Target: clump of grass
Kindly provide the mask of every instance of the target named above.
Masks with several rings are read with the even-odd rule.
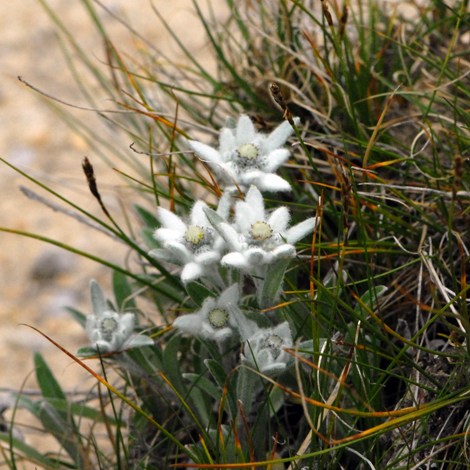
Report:
[[[105,207],[104,217],[93,221],[129,245],[137,262],[129,269],[95,259],[113,269],[115,310],[143,314],[141,304],[147,309],[136,329],[155,338],[155,345],[98,355],[102,369],[97,379],[109,389],[107,397],[99,387],[90,392],[90,403],[68,399],[40,356],[36,356],[37,374],[43,397],[33,402],[18,398],[61,443],[62,455],[44,455],[7,432],[0,435],[11,447],[5,461],[12,469],[20,456],[46,468],[120,467],[167,468],[171,465],[190,466],[281,468],[412,468],[434,464],[441,468],[462,468],[467,465],[466,451],[469,338],[467,279],[469,260],[469,131],[468,52],[459,39],[470,29],[466,1],[450,5],[437,1],[415,8],[412,20],[400,16],[402,3],[388,11],[373,2],[322,3],[318,12],[306,1],[226,2],[231,14],[223,24],[203,14],[197,1],[193,5],[212,47],[217,71],[210,73],[192,57],[155,8],[154,12],[187,57],[187,66],[174,63],[123,23],[144,46],[132,58],[117,52],[102,25],[98,6],[83,0],[106,46],[108,66],[99,66],[84,54],[66,29],[61,29],[66,57],[83,65],[120,114],[97,110],[109,125],[126,135],[133,153],[100,138],[82,121],[79,128],[97,148],[118,155],[129,165],[124,176],[135,191],[134,209],[141,221],[138,227],[120,227]],[[272,269],[286,274],[273,282],[267,304],[256,298],[257,288],[275,277],[247,277],[222,269],[221,280],[242,286],[240,306],[247,324],[275,328],[288,321],[294,345],[281,353],[294,356],[290,366],[274,377],[240,359],[240,341],[221,348],[203,336],[185,336],[171,329],[172,323],[186,313],[198,311],[222,290],[212,281],[183,283],[172,265],[148,255],[149,250],[162,248],[151,235],[163,219],[154,217],[156,205],[186,217],[195,200],[202,199],[215,208],[224,189],[213,167],[190,151],[187,140],[201,139],[211,145],[227,118],[237,120],[241,113],[248,114],[259,131],[268,133],[285,118],[293,125],[292,156],[278,173],[292,186],[292,192],[264,194],[268,212],[284,205],[292,210],[292,226],[314,216],[319,220],[313,236],[297,244],[296,263]],[[107,439],[80,426],[84,420],[105,424]],[[214,229],[220,230],[221,221],[208,209],[207,216]],[[91,108],[98,103],[89,88],[82,88]],[[114,387],[106,376],[112,368],[120,376]],[[88,167],[88,181],[95,197],[94,177]],[[41,1],[60,29],[62,25],[45,2]],[[74,317],[85,325],[86,315],[72,310]],[[257,343],[244,342],[244,357]],[[82,77],[77,76],[77,86],[83,87]]]

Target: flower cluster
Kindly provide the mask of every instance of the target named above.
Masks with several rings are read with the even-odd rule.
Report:
[[[218,264],[253,274],[257,267],[273,264],[276,260],[294,258],[296,254],[295,243],[314,230],[316,223],[316,218],[309,218],[301,223],[289,228],[290,215],[287,207],[280,207],[270,214],[266,214],[263,198],[258,188],[251,186],[244,201],[236,202],[234,223],[230,224],[220,214],[224,211],[212,212],[203,201],[196,202],[191,212],[190,221],[186,223],[172,212],[160,207],[157,214],[162,227],[156,230],[154,236],[161,244],[163,248],[151,250],[150,254],[160,260],[182,265],[181,279],[185,282],[192,281],[202,277],[216,278],[220,281],[217,271]],[[223,199],[231,195],[226,192]]]
[[[213,229],[206,216],[204,210],[207,206],[205,202],[199,200],[193,206],[189,220],[187,224],[180,218],[168,210],[159,206],[157,216],[163,228],[155,230],[154,238],[162,244],[163,248],[150,251],[150,255],[160,260],[174,263],[184,266],[180,277],[185,283],[209,275],[214,271],[214,267],[220,260],[224,242]],[[224,214],[222,201],[220,213]]]
[[[220,141],[218,150],[198,141],[189,141],[189,145],[202,161],[210,163],[226,182],[229,186],[238,186],[243,192],[251,185],[255,185],[262,191],[287,191],[291,189],[289,183],[274,173],[289,158],[290,152],[282,147],[293,132],[291,125],[286,121],[278,127],[267,137],[257,132],[250,118],[242,114],[235,127],[225,127],[220,132]],[[295,120],[296,124],[300,121]]]
[[[185,332],[196,336],[200,336],[220,342],[234,335],[238,335],[244,340],[248,339],[256,331],[256,327],[255,323],[245,318],[238,306],[239,302],[239,284],[235,283],[221,294],[218,298],[208,297],[204,302],[200,311],[194,314],[190,314],[179,317],[173,322],[173,327],[178,328]]]
[[[244,201],[238,202],[235,207],[235,221],[233,225],[223,222],[215,227],[227,244],[229,253],[220,260],[222,265],[243,270],[250,273],[257,267],[273,263],[279,259],[292,259],[296,254],[295,243],[303,238],[314,230],[316,223],[316,218],[310,218],[293,227],[289,228],[290,215],[287,207],[281,207],[277,209],[268,216],[265,211],[263,198],[258,188],[252,186],[248,192]]]
[[[240,291],[243,284],[231,283],[232,278],[243,279],[243,275],[251,275],[255,286],[260,307],[270,306],[278,297],[283,277],[288,261],[296,256],[295,244],[315,229],[317,219],[311,218],[290,227],[290,213],[286,207],[280,207],[270,212],[266,211],[262,191],[290,191],[290,184],[274,173],[289,156],[289,150],[281,148],[294,130],[288,122],[283,123],[268,136],[257,133],[249,117],[243,114],[235,126],[229,126],[221,130],[219,149],[215,149],[200,142],[190,141],[189,145],[202,160],[210,163],[226,182],[227,186],[215,212],[202,201],[196,201],[187,222],[168,210],[159,207],[157,217],[161,225],[153,235],[162,247],[149,253],[156,258],[183,266],[181,278],[185,283],[199,279],[210,282],[214,287],[224,289],[218,297],[208,297],[198,312],[181,316],[174,321],[173,326],[185,333],[216,341],[221,347],[230,338],[240,338],[245,344],[241,359],[251,368],[255,368],[265,375],[276,375],[287,367],[289,355],[283,350],[293,346],[291,330],[287,321],[272,328],[262,328],[247,318],[240,308]],[[234,195],[240,191],[246,192],[244,200],[235,199]],[[229,217],[233,207],[233,218]]]
[[[284,349],[293,347],[292,336],[288,322],[285,322],[274,328],[260,329],[248,339],[245,345],[243,358],[250,362],[262,373],[266,375],[274,375],[280,372],[286,368],[288,362],[291,357]]]
[[[99,353],[106,353],[124,350],[128,348],[147,346],[154,344],[152,339],[143,335],[134,335],[135,318],[133,313],[119,314],[110,308],[99,285],[95,280],[90,281],[91,293],[91,297],[94,314],[87,316],[86,329],[92,348]]]
[[[272,306],[281,292],[282,280],[289,261],[296,256],[295,244],[313,231],[317,221],[312,217],[290,227],[290,213],[285,206],[267,212],[261,191],[290,191],[290,184],[274,173],[289,157],[289,151],[282,147],[294,130],[288,122],[283,123],[267,136],[257,133],[249,117],[242,114],[237,123],[221,130],[219,150],[192,140],[188,144],[200,158],[210,163],[228,184],[215,212],[201,199],[195,203],[187,220],[162,207],[158,207],[157,216],[161,226],[155,230],[154,237],[161,246],[149,253],[160,261],[181,265],[181,279],[186,284],[200,279],[212,289],[197,312],[181,316],[174,321],[173,327],[185,333],[215,341],[223,350],[229,339],[243,341],[245,345],[241,358],[248,366],[268,375],[275,375],[287,367],[289,355],[283,350],[293,346],[291,330],[287,322],[268,328],[260,326],[244,314],[240,305],[244,276],[251,276],[257,292],[258,305],[262,308]],[[92,280],[91,289],[94,314],[87,317],[86,328],[93,349],[102,353],[121,351],[127,348],[154,344],[150,337],[134,334],[135,317],[132,313],[118,314],[107,302],[98,284]],[[244,200],[237,196],[239,191],[246,192]]]

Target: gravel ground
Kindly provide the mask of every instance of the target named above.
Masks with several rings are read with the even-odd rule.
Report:
[[[38,0],[3,0],[0,4],[0,60],[1,64],[0,99],[0,156],[100,218],[102,214],[87,189],[81,167],[83,156],[88,155],[102,184],[103,197],[112,206],[116,207],[118,199],[127,197],[123,181],[94,155],[84,140],[70,131],[46,102],[16,79],[18,75],[50,94],[78,104],[86,104],[77,92],[60,52],[53,24]],[[89,278],[95,278],[110,293],[110,271],[100,265],[39,241],[0,231],[0,388],[19,387],[33,369],[32,351],[41,351],[65,388],[70,388],[86,376],[65,356],[36,332],[20,324],[25,323],[35,326],[73,352],[88,342],[84,332],[61,308],[66,304],[89,312]],[[104,235],[91,231],[72,219],[54,212],[40,203],[28,199],[18,188],[23,185],[50,199],[47,193],[2,163],[0,177],[1,198],[0,226],[41,235],[69,244],[78,249],[98,255],[111,262],[123,265],[127,252],[125,247],[111,241]],[[87,15],[80,0],[49,0],[52,9],[70,29],[96,65],[105,68],[102,44]],[[165,31],[152,11],[148,0],[106,0],[105,4],[115,12],[124,13],[133,25],[148,39],[174,57],[178,51],[167,42]],[[205,40],[194,19],[190,6],[192,0],[153,0],[155,4],[193,52],[203,59],[208,55],[204,53]],[[129,49],[130,35],[108,15],[104,13],[103,18],[118,49]],[[78,111],[74,115],[88,122],[95,118],[89,113]],[[25,385],[31,389],[37,386],[31,377]]]

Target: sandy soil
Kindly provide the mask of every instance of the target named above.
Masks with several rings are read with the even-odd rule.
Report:
[[[44,91],[78,105],[86,105],[68,70],[55,35],[55,27],[38,0],[2,0],[0,6],[0,156],[98,217],[103,217],[99,207],[86,186],[81,167],[84,154],[91,158],[105,200],[110,207],[119,211],[119,199],[127,201],[133,196],[127,193],[123,181],[101,161],[85,141],[70,130],[50,107],[47,101],[18,81],[18,75]],[[72,351],[87,342],[84,333],[63,310],[63,304],[89,311],[88,282],[93,277],[110,293],[110,272],[107,268],[37,240],[0,232],[0,316],[2,323],[0,330],[0,387],[18,386],[32,368],[31,350],[38,350],[45,354],[58,374],[77,374],[77,367],[68,367],[69,361],[37,333],[19,324],[24,323],[34,325]],[[1,195],[0,226],[41,235],[66,243],[80,250],[99,255],[114,264],[123,264],[127,253],[125,247],[63,215],[55,213],[40,203],[27,199],[18,187],[23,185],[38,192],[45,197],[53,199],[34,184],[2,163],[0,169],[0,185]],[[47,0],[51,8],[73,33],[77,41],[94,64],[106,71],[104,52],[99,35],[93,27],[81,0]],[[192,0],[154,0],[154,3],[191,52],[201,61],[211,61],[205,37],[192,9]],[[126,16],[135,29],[169,56],[178,57],[179,51],[168,39],[168,35],[153,12],[147,0],[105,0],[106,6],[114,12]],[[134,46],[127,31],[106,12],[101,16],[118,50],[132,51]],[[76,110],[73,116],[93,123],[105,133],[100,121],[90,113]],[[122,148],[129,152],[127,140],[122,140]]]
[[[18,75],[48,93],[77,104],[86,104],[77,89],[67,69],[54,32],[55,28],[39,1],[32,0],[3,0],[0,4],[0,78],[0,156],[23,171],[42,182],[98,217],[102,217],[101,211],[87,189],[81,167],[84,154],[91,159],[102,188],[103,197],[111,209],[119,209],[118,200],[128,198],[123,180],[98,158],[83,139],[70,130],[44,100],[17,80]],[[82,371],[38,333],[20,324],[24,323],[35,326],[73,352],[88,343],[84,332],[63,309],[64,304],[89,312],[89,279],[95,278],[110,295],[111,270],[40,241],[0,231],[0,394],[11,387],[19,387],[33,369],[32,351],[41,351],[65,388],[70,389],[87,376]],[[102,257],[110,262],[122,265],[128,253],[125,247],[63,215],[54,212],[40,203],[27,199],[19,189],[21,184],[52,200],[49,194],[1,162],[0,183],[1,196],[0,227],[39,234]],[[52,9],[68,27],[96,66],[105,68],[102,44],[80,0],[49,0]],[[146,0],[107,0],[105,4],[115,12],[125,14],[132,25],[157,46],[166,48],[167,54],[177,55],[177,49],[169,44],[165,32]],[[189,0],[153,0],[170,24],[187,43],[190,50],[205,60],[205,40],[194,19]],[[104,13],[102,17],[118,49],[133,50],[129,34],[109,15]],[[90,123],[95,117],[83,111],[77,111],[73,115]],[[32,390],[38,386],[31,375],[25,385]],[[131,142],[122,141],[123,149]]]

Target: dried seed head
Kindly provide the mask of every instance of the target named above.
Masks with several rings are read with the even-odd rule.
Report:
[[[343,7],[342,15],[340,19],[340,23],[339,34],[341,38],[343,37],[345,29],[348,19],[348,6],[346,2],[344,2]]]
[[[323,13],[329,26],[332,27],[333,27],[333,22],[331,14],[329,11],[327,4],[323,1],[325,0],[321,0],[322,7]]]
[[[270,82],[269,87],[269,89],[274,100],[284,111],[286,107],[286,105],[283,96],[278,85],[274,82]]]
[[[282,109],[284,112],[284,116],[283,114],[284,119],[288,120],[290,124],[294,127],[295,125],[294,120],[293,122],[292,114],[289,109],[282,94],[278,85],[274,82],[270,82],[269,89],[274,100]]]

